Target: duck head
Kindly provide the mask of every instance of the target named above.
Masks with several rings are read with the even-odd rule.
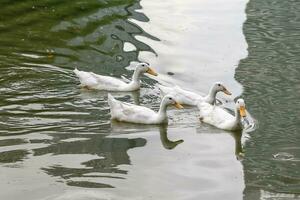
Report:
[[[240,100],[239,98],[236,102],[236,105],[237,111],[238,109],[241,117],[246,117],[246,111],[245,104],[244,100],[240,98]]]
[[[177,102],[173,96],[171,95],[167,95],[163,98],[162,103],[163,104],[166,106],[170,105],[174,105],[176,108],[181,109],[183,108],[183,106]]]
[[[216,82],[213,86],[212,88],[216,93],[220,91],[221,91],[228,95],[231,95],[231,91],[230,93],[225,86],[224,87],[223,83],[219,82]]]
[[[148,73],[154,76],[155,76],[159,75],[148,65],[150,64],[144,63],[138,63],[136,67],[136,71],[140,73]]]

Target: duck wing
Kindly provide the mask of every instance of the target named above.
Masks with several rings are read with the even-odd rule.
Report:
[[[172,87],[165,86],[158,84],[157,85],[163,97],[164,96],[166,95],[174,92],[174,88]]]
[[[91,76],[96,80],[97,84],[97,89],[110,89],[108,90],[116,89],[122,87],[126,87],[127,85],[126,83],[119,79],[114,77],[105,76],[96,74],[92,72],[90,72]]]
[[[108,100],[111,110],[111,118],[114,119],[121,121],[131,122],[136,123],[146,123],[150,120],[157,116],[157,113],[150,109],[145,107],[132,104],[124,102],[119,101],[115,99],[109,94]]]
[[[229,113],[221,107],[220,106],[212,105],[208,103],[204,102],[201,103],[197,105],[200,111],[200,118],[203,122],[219,127],[223,124],[229,121],[234,121],[234,116]]]
[[[170,87],[159,85],[158,86],[163,96],[167,95],[165,94],[170,94],[181,104],[195,106],[198,101],[198,100],[203,99],[203,97],[193,92],[186,90],[183,89],[178,86]]]
[[[93,86],[97,84],[97,79],[93,76],[92,76],[90,72],[80,71],[79,71],[76,67],[74,71],[73,71],[77,77],[78,77],[81,84],[81,85],[86,86]]]
[[[178,98],[179,103],[181,103],[187,105],[196,105],[199,100],[203,99],[203,97],[193,92],[186,90],[183,89],[178,86],[175,86],[174,91],[175,98]]]

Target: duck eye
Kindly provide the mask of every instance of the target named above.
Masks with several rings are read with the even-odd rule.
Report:
[[[170,98],[169,96],[169,100],[172,100],[171,96]]]
[[[221,84],[218,84],[218,86],[221,86]]]

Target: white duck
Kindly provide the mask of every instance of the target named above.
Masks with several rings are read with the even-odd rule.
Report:
[[[152,68],[151,69],[147,63],[140,63],[138,64],[137,64],[136,68],[132,76],[132,80],[128,83],[126,83],[120,79],[108,76],[99,75],[92,72],[79,71],[78,69],[75,69],[74,72],[79,79],[81,83],[81,86],[86,88],[89,89],[93,89],[111,91],[134,91],[139,89],[140,87],[140,78],[142,74],[147,73],[151,74],[152,75],[157,76],[157,74]]]
[[[166,113],[168,104],[169,105],[173,105],[178,108],[184,108],[178,103],[177,103],[171,95],[167,95],[162,99],[159,111],[157,112],[145,107],[132,104],[124,102],[117,100],[110,94],[108,94],[108,102],[110,107],[111,119],[119,121],[135,123],[144,124],[160,124],[167,123],[168,121],[167,113]]]
[[[217,82],[213,84],[214,85],[210,88],[209,92],[206,96],[202,96],[193,92],[189,91],[183,89],[178,86],[172,87],[170,87],[159,85],[158,86],[163,96],[167,94],[170,94],[181,104],[193,106],[197,106],[198,103],[202,102],[206,102],[210,104],[214,104],[216,99],[216,94],[220,91],[221,91],[228,95],[232,95],[231,94],[221,82]]]
[[[243,128],[241,121],[241,117],[246,117],[246,114],[245,103],[243,99],[238,99],[236,102],[235,115],[236,116],[234,116],[222,108],[218,106],[209,104],[205,102],[198,104],[198,107],[200,111],[200,119],[201,121],[209,124],[221,129],[234,131],[235,130],[242,130]]]

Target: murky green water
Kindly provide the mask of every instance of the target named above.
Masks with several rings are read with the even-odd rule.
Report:
[[[248,19],[243,27],[249,48],[246,59],[246,45],[242,33],[245,1],[228,1],[228,5],[218,6],[220,0],[199,2],[187,1],[170,2],[142,1],[49,1],[4,1],[0,2],[0,151],[0,199],[179,199],[243,199],[249,199],[286,198],[297,199],[300,192],[299,157],[299,91],[299,3],[295,1],[262,1],[251,0],[246,10]],[[169,110],[170,126],[144,126],[119,123],[111,123],[105,92],[80,90],[78,81],[72,72],[75,66],[83,70],[120,77],[121,75],[130,78],[132,72],[124,68],[139,60],[150,62],[161,75],[157,81],[178,83],[193,90],[206,92],[213,81],[223,81],[237,97],[244,87],[243,96],[251,113],[259,121],[259,128],[248,135],[237,133],[229,133],[198,123],[197,109]],[[143,89],[139,92],[113,94],[121,100],[143,104],[156,110],[159,106],[159,95],[154,80],[143,76]],[[229,101],[227,107],[232,107],[232,98],[220,97]],[[243,145],[245,153],[244,161],[241,153]],[[235,73],[235,67],[242,58],[241,62]]]
[[[299,91],[300,87],[300,17],[300,2],[291,0],[285,1],[261,1],[251,0],[248,5],[247,9],[248,19],[244,26],[244,31],[249,47],[249,56],[241,62],[236,72],[236,78],[244,87],[244,91],[243,96],[247,99],[247,103],[252,106],[248,108],[255,116],[259,122],[259,128],[251,134],[252,137],[246,146],[247,155],[243,163],[245,175],[245,199],[258,199],[262,192],[262,190],[274,192],[274,199],[277,193],[293,193],[298,194],[294,199],[299,199],[300,187],[300,138],[299,134],[300,126],[300,117],[299,103],[300,95]],[[278,199],[286,197],[284,194],[278,195]],[[285,195],[292,199],[293,195]]]

